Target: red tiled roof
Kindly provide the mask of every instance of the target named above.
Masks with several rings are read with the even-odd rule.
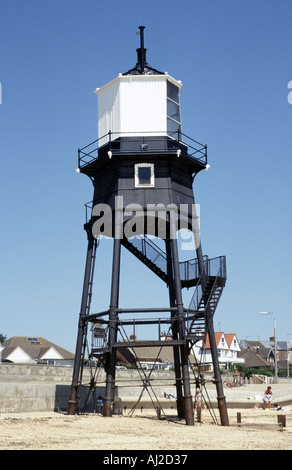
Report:
[[[215,332],[215,335],[216,347],[218,347],[222,334],[225,337],[228,347],[230,347],[234,338],[235,337],[236,337],[235,333],[232,333],[226,334],[222,332]],[[210,349],[210,345],[209,336],[208,334],[206,337],[206,342],[205,347],[206,349]]]
[[[229,347],[230,348],[233,342],[235,336],[236,338],[236,335],[234,334],[226,334],[223,336],[225,336],[227,343]]]

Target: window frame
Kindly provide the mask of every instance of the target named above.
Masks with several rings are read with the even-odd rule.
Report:
[[[179,92],[179,88],[175,85],[169,80],[167,80],[167,88],[166,92],[167,98],[167,131],[168,135],[171,135],[181,131],[181,120],[180,107]],[[168,104],[171,103],[177,108],[177,112],[179,120],[175,119],[170,115],[168,113],[169,108]],[[176,93],[173,93],[174,89],[175,89]]]
[[[136,164],[135,165],[135,188],[152,188],[155,186],[154,169],[154,163],[138,163]],[[139,176],[139,169],[141,168],[150,168],[150,183],[140,183]]]

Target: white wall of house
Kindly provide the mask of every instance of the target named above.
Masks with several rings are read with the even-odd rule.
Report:
[[[14,363],[20,363],[31,364],[35,364],[36,362],[24,351],[20,347],[16,347],[6,359]]]
[[[52,347],[51,347],[39,358],[44,361],[59,360],[63,359],[63,357]]]
[[[217,337],[217,352],[218,356],[219,364],[228,368],[234,363],[244,363],[244,359],[236,357],[241,350],[236,336],[235,334],[231,339],[228,334],[228,341],[224,333],[221,333],[219,340]],[[201,340],[193,348],[193,352],[198,361],[205,364],[210,364],[212,367],[212,357],[210,349],[202,349],[203,345]]]

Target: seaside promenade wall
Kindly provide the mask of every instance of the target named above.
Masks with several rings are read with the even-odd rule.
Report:
[[[73,368],[68,366],[32,365],[0,363],[0,413],[12,413],[42,411],[67,411]],[[176,408],[174,372],[170,371],[152,371],[150,385],[145,388],[138,370],[116,370],[115,412],[130,411],[134,405],[138,411],[160,405],[164,410]],[[266,385],[261,385],[248,385],[231,388],[224,387],[224,392],[228,408],[252,408],[256,402],[260,404]],[[283,405],[292,405],[292,379],[283,378],[276,384],[272,384],[274,402]],[[216,389],[212,383],[208,383],[203,393],[206,399],[213,407],[217,407]],[[81,390],[81,409],[88,395],[90,380],[90,372],[88,368],[84,368],[83,381],[85,385]],[[96,397],[99,395],[104,396],[105,373],[101,369],[96,378],[97,387],[96,392]],[[91,395],[88,405],[87,411],[93,411],[93,399]],[[195,394],[195,384],[192,380],[192,393]]]
[[[67,366],[35,365],[0,363],[0,413],[39,411],[63,411],[67,410],[72,378],[73,367]],[[131,406],[137,401],[143,387],[139,373],[135,370],[116,370],[116,401],[115,411],[118,412],[123,408]],[[170,390],[174,395],[174,374],[170,371],[154,371],[150,374],[153,381],[153,390],[164,399],[164,390]],[[80,403],[82,408],[88,396],[90,390],[89,386],[91,377],[89,368],[84,367],[83,372],[83,384]],[[97,375],[96,397],[99,395],[104,396],[105,382],[105,372],[101,369]],[[153,406],[146,390],[141,402],[146,407]],[[88,412],[93,409],[92,397],[90,397],[87,408]]]

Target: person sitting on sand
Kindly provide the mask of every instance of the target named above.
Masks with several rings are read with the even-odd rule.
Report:
[[[260,406],[257,402],[254,406],[254,408],[253,408],[255,411],[260,410]]]
[[[274,404],[273,407],[274,410],[277,411],[290,411],[290,408],[286,406],[283,406],[283,407],[277,404]]]

